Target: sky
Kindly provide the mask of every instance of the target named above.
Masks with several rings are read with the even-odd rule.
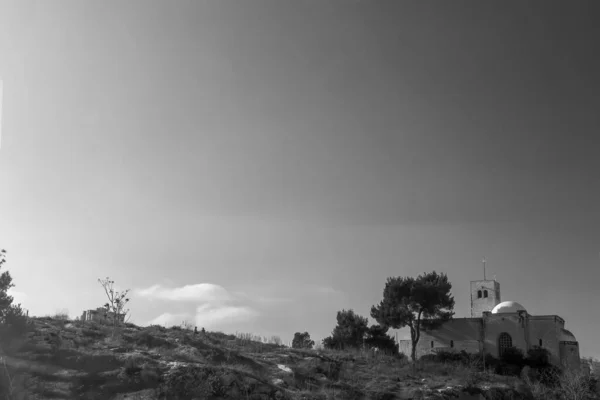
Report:
[[[319,341],[333,331],[338,310],[351,309],[368,318],[371,306],[380,302],[387,277],[417,275],[434,270],[449,275],[457,318],[470,316],[470,280],[483,279],[482,257],[487,259],[487,275],[500,281],[502,300],[519,301],[531,315],[560,315],[579,341],[582,356],[600,357],[597,334],[600,318],[600,156],[600,77],[599,4],[594,2],[411,2],[342,0],[80,1],[0,0],[0,78],[3,83],[0,161],[0,247],[7,250],[6,268],[14,279],[13,297],[34,315],[50,315],[65,310],[74,317],[107,301],[98,279],[110,276],[118,289],[131,289],[131,322],[178,325],[185,321],[206,329],[280,336],[287,344],[299,330]]]

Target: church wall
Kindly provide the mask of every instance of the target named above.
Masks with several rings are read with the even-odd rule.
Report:
[[[560,354],[558,337],[561,326],[553,317],[530,317],[529,322],[529,337],[531,346],[539,346],[539,339],[542,339],[542,347],[550,351],[553,364],[554,363],[560,363]]]
[[[491,314],[486,318],[485,327],[485,352],[495,357],[499,357],[498,339],[501,333],[504,332],[508,333],[511,337],[513,346],[521,349],[525,354],[527,350],[527,342],[525,336],[525,330],[519,320],[519,316],[516,314]]]
[[[457,351],[464,350],[471,353],[475,353],[479,351],[480,345],[478,340],[481,336],[481,318],[457,318],[446,323],[437,330],[429,332],[421,332],[421,336],[417,348],[417,357],[435,352],[440,350]],[[450,347],[453,343],[454,347]]]
[[[580,369],[580,359],[579,348],[577,344],[572,342],[562,342],[559,346],[560,350],[559,351],[561,363],[565,364],[568,368],[573,369]]]

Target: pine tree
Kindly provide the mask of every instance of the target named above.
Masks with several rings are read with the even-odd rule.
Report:
[[[8,294],[8,290],[15,286],[12,282],[12,278],[9,271],[4,271],[0,276],[0,337],[4,343],[25,333],[27,329],[27,319],[20,304],[14,305],[13,302],[14,298]],[[0,270],[6,262],[6,250],[0,250]]]
[[[436,329],[447,321],[451,320],[453,315],[454,300],[450,293],[452,286],[445,274],[438,274],[434,271],[417,276],[417,278],[407,277],[388,278],[384,288],[383,299],[380,304],[371,308],[371,316],[383,327],[398,329],[406,326],[410,328],[412,347],[411,356],[412,360],[416,361],[416,348],[419,341],[421,332]]]

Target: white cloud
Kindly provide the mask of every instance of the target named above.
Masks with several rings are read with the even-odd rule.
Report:
[[[203,305],[196,308],[196,325],[208,328],[215,328],[219,326],[248,321],[260,315],[257,311],[249,307],[241,306],[225,306],[213,307],[209,305]]]
[[[139,296],[152,299],[156,299],[174,301],[205,302],[211,303],[220,302],[226,302],[232,300],[232,297],[222,286],[208,283],[199,283],[201,284],[188,285],[177,288],[165,288],[160,285],[155,285],[145,289],[138,289],[134,292]]]
[[[174,325],[181,325],[182,321],[186,321],[190,322],[194,319],[192,315],[185,313],[176,314],[168,313],[164,313],[159,316],[149,321],[146,325],[158,325],[170,327]]]
[[[336,295],[341,294],[343,293],[331,287],[327,286],[317,286],[315,289],[316,292],[321,294]]]
[[[243,297],[240,293],[232,294],[220,285],[208,283],[201,283],[174,288],[167,288],[160,285],[154,285],[145,289],[138,289],[134,291],[139,297],[170,302],[187,303],[195,303],[196,308],[187,313],[175,313],[165,312],[147,323],[166,326],[179,325],[184,321],[195,321],[197,326],[213,329],[241,322],[248,321],[258,316],[259,312],[245,303],[253,300]]]

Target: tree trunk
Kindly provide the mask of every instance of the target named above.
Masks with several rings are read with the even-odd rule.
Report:
[[[411,358],[414,364],[416,361],[416,350],[417,344],[414,340],[412,343],[411,356]]]

